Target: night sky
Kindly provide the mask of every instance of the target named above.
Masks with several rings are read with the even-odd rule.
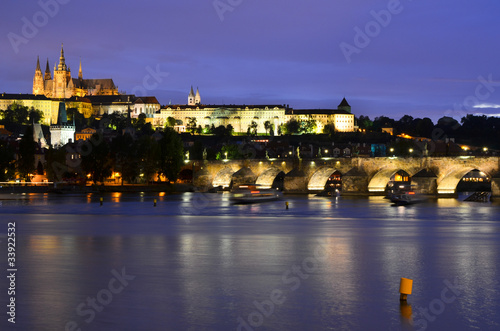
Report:
[[[31,93],[36,60],[39,54],[43,72],[48,57],[51,70],[59,57],[60,47],[64,43],[66,62],[71,68],[73,77],[77,77],[79,62],[81,58],[84,78],[112,78],[121,92],[155,95],[162,104],[185,104],[190,87],[199,87],[203,104],[288,104],[294,108],[335,108],[345,95],[356,115],[378,116],[383,115],[398,119],[405,114],[436,120],[444,115],[459,119],[466,113],[500,114],[500,42],[500,1],[428,0],[322,0],[308,1],[286,0],[194,0],[162,1],[144,0],[140,2],[55,0],[27,1],[3,0],[1,7],[1,25],[0,92]],[[50,4],[46,15],[40,3]],[[37,31],[25,27],[35,22]]]

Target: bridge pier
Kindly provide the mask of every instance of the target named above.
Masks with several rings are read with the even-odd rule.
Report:
[[[342,177],[342,194],[347,194],[347,195],[351,194],[355,195],[356,194],[367,194],[368,192],[369,176],[363,171],[357,168],[353,168],[353,169],[349,171],[344,175]]]
[[[307,190],[308,179],[304,172],[304,171],[297,169],[299,168],[295,168],[284,176],[284,191],[288,193],[307,193],[308,189]]]
[[[492,197],[496,198],[500,198],[500,173],[498,173],[492,177],[491,180],[491,189]]]
[[[415,190],[420,193],[429,195],[433,195],[437,194],[437,177],[431,170],[423,169],[411,177],[411,184],[415,186]]]

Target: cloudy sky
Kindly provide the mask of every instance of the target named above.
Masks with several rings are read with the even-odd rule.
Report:
[[[54,0],[26,1],[4,0],[1,5],[0,50],[0,92],[31,93],[36,59],[39,55],[43,71],[48,57],[51,69],[59,57],[60,47],[63,42],[67,62],[76,78],[81,59],[84,78],[113,78],[120,91],[156,96],[162,105],[171,103],[186,103],[190,86],[199,87],[203,104],[287,104],[295,108],[335,108],[345,95],[356,115],[400,117],[407,113],[417,118],[427,116],[435,120],[443,116],[451,116],[459,119],[467,113],[500,114],[500,24],[498,19],[500,4],[499,0],[400,0],[188,0],[98,1]]]

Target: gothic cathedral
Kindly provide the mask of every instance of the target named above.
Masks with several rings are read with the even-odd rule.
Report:
[[[81,60],[80,63],[78,78],[71,78],[71,68],[66,65],[63,47],[61,47],[61,52],[59,60],[59,64],[54,66],[53,75],[53,79],[50,71],[48,59],[46,66],[45,73],[43,76],[40,66],[39,57],[37,60],[36,70],[33,82],[33,94],[38,95],[44,95],[49,98],[58,99],[66,99],[75,96],[83,97],[89,95],[118,95],[119,93],[112,79],[83,79]]]

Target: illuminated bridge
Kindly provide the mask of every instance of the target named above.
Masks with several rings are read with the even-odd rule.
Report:
[[[402,182],[411,181],[417,191],[427,194],[440,195],[456,195],[457,187],[464,177],[470,179],[471,173],[479,173],[482,177],[478,179],[491,182],[492,196],[500,196],[500,157],[428,157],[398,158],[386,157],[384,158],[337,158],[297,159],[230,160],[218,161],[190,161],[184,168],[194,170],[193,179],[195,186],[202,190],[220,186],[225,188],[244,183],[255,183],[270,187],[281,187],[285,192],[294,193],[313,193],[322,191],[329,188],[339,188],[343,194],[384,194],[389,181]]]

